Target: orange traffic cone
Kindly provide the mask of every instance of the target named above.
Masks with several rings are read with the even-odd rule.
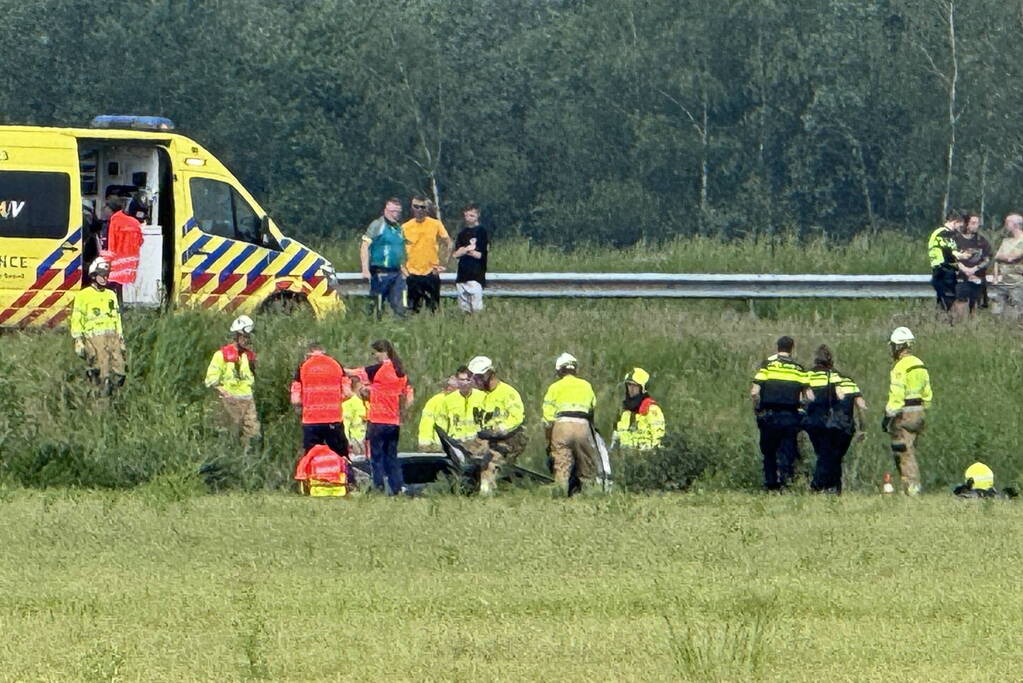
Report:
[[[890,472],[886,472],[883,479],[882,492],[884,494],[893,494],[895,490]]]

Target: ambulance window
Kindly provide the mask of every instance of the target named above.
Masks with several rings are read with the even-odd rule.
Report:
[[[0,237],[23,238],[46,238],[53,239],[64,238],[68,233],[69,224],[70,178],[68,174],[56,172],[0,171]]]
[[[260,220],[256,213],[241,195],[227,183],[206,178],[191,178],[190,183],[194,218],[205,233],[260,245]]]

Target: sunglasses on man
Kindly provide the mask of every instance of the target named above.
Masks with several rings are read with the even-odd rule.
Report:
[[[427,209],[427,205],[423,204],[412,204],[412,209],[419,210],[425,210]]]

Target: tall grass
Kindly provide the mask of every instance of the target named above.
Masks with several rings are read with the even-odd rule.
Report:
[[[577,247],[567,249],[536,243],[518,235],[503,239],[499,232],[494,238],[489,265],[492,272],[546,272],[551,271],[606,272],[725,273],[818,273],[873,274],[927,272],[924,243],[927,235],[908,235],[902,232],[864,232],[849,240],[835,240],[827,237],[801,238],[795,235],[724,240],[716,237],[699,235],[666,240],[662,242],[641,242],[630,247],[614,249],[594,244],[581,235]],[[340,271],[357,271],[359,267],[358,240],[346,238],[338,242],[315,245]]]
[[[418,396],[403,430],[402,447],[411,450],[420,407],[452,371],[478,353],[494,357],[500,375],[521,391],[525,401],[529,444],[523,462],[541,469],[545,460],[539,406],[557,355],[568,350],[581,360],[581,373],[593,382],[598,397],[597,424],[607,434],[618,413],[625,371],[638,364],[652,373],[651,391],[665,409],[675,455],[688,463],[673,481],[670,460],[643,466],[669,488],[756,488],[760,480],[757,435],[746,397],[754,369],[782,333],[797,338],[797,357],[807,361],[818,343],[830,344],[839,368],[859,381],[870,408],[868,438],[846,458],[848,487],[873,490],[892,465],[887,439],[878,426],[888,380],[887,335],[895,325],[909,325],[919,337],[918,352],[931,370],[936,400],[919,446],[924,485],[932,489],[956,483],[967,465],[980,458],[994,468],[999,486],[1019,481],[1023,466],[1017,438],[1023,425],[1017,407],[1023,358],[1019,331],[981,314],[975,325],[952,328],[935,321],[929,302],[864,301],[762,302],[751,312],[745,303],[640,301],[546,302],[491,300],[484,315],[465,319],[448,301],[440,315],[423,315],[402,323],[368,318],[354,301],[349,316],[319,322],[303,315],[257,317],[256,345],[260,357],[255,394],[265,435],[262,445],[242,457],[237,444],[221,440],[212,426],[213,397],[201,384],[210,355],[227,340],[229,317],[192,312],[171,314],[129,313],[126,317],[130,375],[122,392],[111,403],[92,399],[65,332],[25,332],[0,335],[0,478],[30,486],[127,487],[165,477],[187,489],[197,469],[211,464],[222,486],[250,489],[287,487],[300,442],[299,424],[288,404],[288,385],[308,341],[319,340],[347,366],[370,363],[369,343],[380,336],[393,340],[410,371]],[[812,454],[807,453],[802,468],[812,467]]]

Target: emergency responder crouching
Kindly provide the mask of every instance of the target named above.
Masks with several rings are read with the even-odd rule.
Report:
[[[115,388],[123,385],[125,378],[125,350],[120,312],[116,294],[108,287],[110,267],[106,259],[96,258],[89,267],[92,282],[75,296],[72,308],[70,328],[76,354],[85,360],[87,367],[86,374],[101,390],[104,395],[110,395]]]
[[[558,379],[549,386],[543,400],[542,411],[548,450],[553,460],[555,483],[560,490],[569,495],[573,493],[571,481],[577,479],[581,489],[592,488],[598,478],[602,480],[606,478],[602,468],[602,460],[598,454],[592,425],[595,411],[595,395],[589,382],[577,376],[578,360],[570,354],[564,352],[556,359],[555,366]]]
[[[964,471],[964,482],[953,489],[953,494],[960,498],[967,499],[978,499],[995,498],[1012,499],[1018,497],[1018,491],[1011,487],[1007,487],[1002,491],[997,490],[994,485],[995,481],[994,474],[990,467],[981,462],[975,462]]]
[[[234,341],[218,349],[213,355],[206,374],[205,385],[215,390],[220,398],[220,412],[218,420],[220,427],[232,435],[241,436],[244,451],[249,447],[251,439],[259,435],[260,427],[253,396],[255,362],[256,358],[250,347],[254,324],[251,318],[243,314],[233,321],[229,330],[234,336]]]
[[[524,406],[519,392],[498,378],[492,360],[484,356],[477,356],[472,359],[467,366],[479,388],[484,394],[479,406],[475,409],[478,432],[475,439],[466,442],[466,447],[474,456],[482,459],[480,478],[480,494],[493,495],[496,491],[496,483],[502,469],[513,466],[519,455],[524,451],[527,441],[523,424],[524,418]]]
[[[623,450],[644,451],[659,448],[665,435],[665,418],[661,408],[646,390],[651,377],[644,369],[636,367],[629,371],[625,378],[625,397],[622,411],[617,422],[612,442],[617,442]]]
[[[481,408],[485,393],[476,387],[473,381],[473,375],[466,366],[462,366],[455,372],[456,390],[446,394],[444,404],[444,412],[447,422],[446,430],[449,437],[460,443],[475,438],[478,431],[476,424],[476,409]]]
[[[881,428],[891,436],[891,450],[900,474],[902,487],[908,495],[918,495],[921,490],[920,475],[917,461],[915,444],[925,425],[925,410],[932,403],[932,391],[928,372],[922,361],[909,351],[916,338],[907,327],[899,327],[892,332],[889,342],[890,353],[895,362],[890,372],[890,389]]]
[[[801,428],[800,404],[813,400],[813,393],[809,386],[809,378],[803,367],[791,358],[795,343],[791,337],[783,336],[776,341],[777,353],[769,357],[756,372],[750,392],[760,436],[760,448],[763,458],[764,488],[770,491],[782,490],[793,477],[797,454],[797,435]]]
[[[448,433],[449,429],[449,421],[447,415],[445,402],[448,395],[457,389],[457,380],[453,374],[445,380],[442,390],[429,398],[423,408],[418,429],[418,447],[420,451],[431,452],[441,451],[441,444],[440,439],[435,428],[438,427]]]

